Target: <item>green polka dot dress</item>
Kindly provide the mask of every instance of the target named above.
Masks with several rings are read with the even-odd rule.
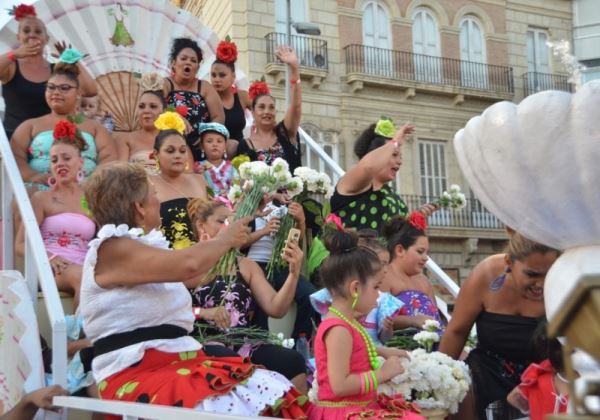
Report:
[[[331,199],[331,211],[339,216],[347,227],[359,230],[364,229],[371,229],[379,232],[386,221],[396,215],[406,216],[408,212],[408,208],[400,196],[387,185],[376,191],[370,189],[360,194],[349,196],[342,195],[337,192],[337,188]]]

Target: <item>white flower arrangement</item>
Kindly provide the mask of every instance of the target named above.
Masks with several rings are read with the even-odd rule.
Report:
[[[450,207],[450,208],[458,210],[464,208],[466,205],[466,198],[465,194],[461,192],[461,188],[456,184],[452,184],[448,191],[444,191],[440,197],[433,204],[439,207],[444,208]]]
[[[440,327],[440,323],[435,320],[426,320],[422,327],[422,331],[417,333],[413,336],[413,340],[423,347],[429,352],[432,350],[434,343],[440,342],[440,337],[437,331],[439,331]]]
[[[401,393],[407,401],[416,402],[422,409],[443,409],[455,414],[458,410],[458,405],[465,397],[471,384],[471,379],[468,367],[464,362],[455,360],[443,353],[437,352],[428,353],[423,349],[416,349],[409,353],[411,359],[403,359],[404,372],[391,380],[379,386],[379,392],[389,395]]]
[[[299,167],[294,170],[294,175],[300,178],[304,184],[304,191],[308,194],[318,194],[323,195],[325,199],[329,199],[334,191],[331,179],[326,173],[321,173],[313,169],[306,167]]]

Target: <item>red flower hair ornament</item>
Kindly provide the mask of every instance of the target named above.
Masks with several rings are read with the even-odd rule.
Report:
[[[408,215],[407,219],[408,223],[412,225],[415,228],[421,231],[425,231],[426,230],[428,226],[426,217],[422,212],[418,211],[413,211]]]
[[[19,21],[27,17],[37,17],[35,7],[30,5],[24,4],[16,5],[11,9],[9,9],[9,15],[14,16],[15,20]]]
[[[55,140],[62,139],[68,139],[74,142],[78,131],[76,124],[70,121],[66,120],[61,120],[55,125],[53,133],[53,137]]]
[[[262,80],[258,80],[253,82],[250,86],[248,90],[249,97],[252,102],[256,97],[263,95],[267,95],[270,94],[270,90],[267,83],[266,82],[263,76]]]
[[[230,37],[228,35],[224,40],[219,43],[216,50],[216,56],[217,60],[226,63],[230,64],[236,62],[238,53],[236,43],[232,42]]]
[[[342,220],[339,216],[334,213],[330,213],[324,220],[324,224],[328,224],[330,223],[334,225],[337,231],[344,232],[345,230]]]

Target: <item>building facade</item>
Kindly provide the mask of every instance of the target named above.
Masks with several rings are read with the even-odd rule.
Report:
[[[574,0],[573,5],[573,32],[574,54],[580,63],[587,68],[583,71],[582,80],[584,82],[594,79],[600,79],[600,3],[594,0]]]
[[[292,22],[310,22],[319,25],[321,36],[314,37],[293,33],[291,43],[300,57],[303,83],[303,127],[344,168],[356,162],[352,152],[354,140],[361,131],[385,114],[399,124],[408,121],[416,125],[416,133],[403,147],[403,162],[398,181],[399,190],[411,208],[437,197],[453,183],[459,184],[466,193],[470,194],[454,155],[453,136],[470,119],[495,102],[505,100],[517,102],[534,91],[551,88],[570,89],[559,59],[553,56],[546,42],[552,40],[572,40],[572,2],[564,0],[290,0]],[[229,34],[236,43],[240,54],[237,65],[253,80],[266,75],[283,116],[285,72],[274,56],[274,47],[286,41],[286,0],[231,0],[207,1],[181,0],[179,5],[195,14],[222,38]],[[459,212],[441,211],[430,219],[431,254],[435,261],[458,281],[465,278],[473,266],[486,256],[503,250],[506,238],[502,224],[484,209],[471,195],[467,208]]]

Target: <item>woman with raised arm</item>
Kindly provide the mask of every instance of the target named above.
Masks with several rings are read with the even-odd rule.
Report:
[[[252,102],[252,113],[256,129],[249,138],[238,142],[237,154],[246,154],[254,161],[258,160],[263,161],[270,165],[273,160],[279,157],[285,159],[288,163],[293,174],[294,169],[301,165],[301,153],[298,132],[301,119],[301,83],[297,56],[290,47],[284,46],[277,49],[277,57],[290,68],[291,85],[290,104],[283,120],[277,123],[276,114],[275,98],[271,95],[265,82],[254,82],[248,91]]]
[[[119,156],[119,160],[128,161],[142,165],[150,176],[158,173],[158,167],[154,152],[154,143],[159,130],[155,127],[154,123],[159,116],[165,110],[165,102],[162,93],[162,89],[163,79],[154,73],[143,75],[140,82],[140,86],[142,93],[139,98],[137,106],[137,116],[139,124],[138,129],[128,133],[118,133],[114,136]]]
[[[203,51],[194,40],[187,38],[177,38],[173,40],[169,59],[172,71],[171,76],[164,81],[163,90],[167,105],[175,107],[186,119],[188,124],[186,138],[188,145],[191,149],[195,162],[201,161],[201,151],[198,146],[199,134],[198,130],[201,123],[212,122],[224,123],[225,118],[222,104],[218,94],[209,82],[197,78],[198,71],[203,58]]]
[[[24,181],[29,188],[36,190],[47,190],[51,164],[49,151],[53,143],[53,130],[58,121],[67,119],[75,122],[88,147],[82,152],[83,162],[83,177],[89,176],[98,165],[108,162],[117,158],[114,140],[105,128],[96,120],[87,118],[77,112],[80,95],[79,68],[74,62],[81,58],[80,52],[70,49],[63,52],[60,61],[55,66],[46,86],[45,98],[50,108],[50,113],[44,116],[27,120],[18,126],[11,142],[11,148]]]
[[[247,91],[234,88],[236,78],[235,67],[235,63],[237,59],[237,46],[227,36],[226,40],[220,42],[216,51],[216,58],[211,67],[211,82],[218,94],[222,102],[225,115],[225,125],[229,132],[231,140],[228,141],[227,154],[230,157],[235,156],[238,143],[244,140],[244,136],[243,131],[246,125],[245,109],[252,110],[252,104]]]
[[[392,122],[387,119],[382,119],[370,126],[360,135],[355,144],[354,150],[356,155],[360,160],[356,165],[349,169],[336,186],[334,194],[331,199],[331,212],[337,214],[342,220],[345,226],[358,229],[370,229],[380,232],[384,223],[396,215],[407,216],[408,208],[402,199],[389,184],[395,179],[402,163],[401,146],[407,136],[414,132],[414,126],[407,123],[396,131]],[[420,209],[427,217],[436,209],[431,205],[425,205]]]
[[[50,110],[45,98],[45,87],[52,73],[54,65],[48,62],[44,56],[44,50],[49,40],[47,30],[43,22],[37,18],[34,6],[22,4],[14,7],[11,12],[18,24],[17,40],[19,45],[14,49],[5,54],[0,55],[0,81],[6,108],[3,124],[9,141],[16,129],[23,121],[48,114]],[[98,92],[93,78],[81,64],[77,64],[78,70],[78,79],[82,96],[95,96]],[[55,43],[56,50],[61,54],[66,48],[66,43]]]
[[[82,205],[83,191],[80,185],[83,177],[83,154],[88,146],[76,128],[75,124],[66,120],[60,120],[53,129],[53,142],[49,152],[51,165],[50,189],[46,191],[39,191],[33,194],[31,201],[56,281],[58,290],[74,294],[74,307],[78,307],[81,276],[81,269],[88,247],[89,241],[95,236],[96,226],[86,213]],[[21,223],[17,237],[16,250],[18,255],[24,255],[24,229]]]
[[[92,240],[83,268],[80,310],[84,320],[85,330],[94,347],[93,371],[101,398],[182,407],[203,411],[246,416],[273,415],[276,408],[277,414],[295,418],[305,417],[297,392],[287,380],[279,374],[261,369],[240,357],[211,357],[198,341],[188,335],[192,331],[194,320],[191,297],[186,287],[194,288],[200,285],[199,281],[225,253],[246,243],[249,233],[250,216],[231,223],[211,239],[182,250],[170,250],[166,240],[160,231],[160,203],[144,169],[138,165],[124,162],[115,162],[98,169],[85,185],[85,195],[91,212],[100,229],[96,239]]]
[[[497,400],[507,410],[506,397],[520,382],[521,375],[528,365],[544,358],[534,352],[531,339],[538,324],[545,316],[544,299],[544,282],[546,274],[559,255],[559,251],[527,239],[517,232],[511,232],[507,252],[488,257],[477,265],[462,286],[456,302],[452,318],[441,341],[439,350],[458,360],[474,324],[477,328],[478,342],[476,348],[470,352],[466,362],[470,367],[473,380],[473,394],[463,402],[457,418],[471,418],[486,419],[486,407]],[[523,416],[517,412],[514,418]]]

